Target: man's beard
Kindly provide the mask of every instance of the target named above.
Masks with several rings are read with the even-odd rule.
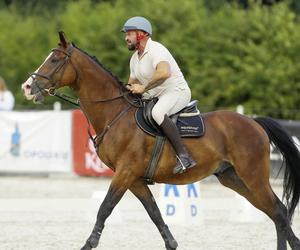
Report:
[[[134,44],[128,44],[127,46],[129,51],[132,51],[136,49],[136,45]]]

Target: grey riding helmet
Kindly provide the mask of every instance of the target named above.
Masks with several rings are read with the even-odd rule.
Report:
[[[123,27],[121,31],[124,32],[126,32],[132,30],[141,30],[147,32],[151,37],[152,33],[152,27],[150,22],[145,18],[140,16],[135,16],[137,17],[133,17],[127,20]]]

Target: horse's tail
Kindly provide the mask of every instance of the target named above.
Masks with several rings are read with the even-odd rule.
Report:
[[[288,211],[288,216],[290,223],[296,207],[299,201],[300,193],[300,153],[295,144],[292,138],[281,125],[271,118],[260,117],[253,119],[262,126],[268,135],[270,142],[274,144],[279,150],[283,156],[286,166],[284,174],[283,189],[283,200],[285,201]]]

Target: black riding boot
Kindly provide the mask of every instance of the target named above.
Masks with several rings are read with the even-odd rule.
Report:
[[[183,173],[186,169],[194,167],[196,163],[189,155],[185,146],[181,138],[178,130],[176,126],[172,120],[166,115],[165,114],[164,120],[160,126],[162,129],[164,133],[173,147],[176,153],[177,157],[177,163],[173,170],[174,175],[175,174],[179,173]]]

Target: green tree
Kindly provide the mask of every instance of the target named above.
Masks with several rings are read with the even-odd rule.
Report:
[[[58,31],[63,30],[71,41],[91,55],[96,55],[101,62],[122,80],[126,83],[129,72],[129,61],[131,54],[126,47],[123,35],[120,30],[125,21],[132,16],[139,15],[147,17],[153,23],[153,39],[160,41],[169,49],[176,59],[192,89],[193,97],[200,100],[200,107],[204,112],[222,108],[233,109],[240,104],[244,105],[247,113],[273,116],[274,118],[300,119],[299,73],[300,67],[300,46],[299,42],[300,30],[299,21],[295,11],[290,8],[291,2],[283,2],[268,6],[262,6],[260,1],[247,0],[247,9],[237,1],[180,0],[176,1],[155,0],[143,1],[123,0],[105,1],[98,0],[56,1],[49,7],[50,1],[28,1],[20,8],[22,1],[14,0],[8,7],[0,4],[0,73],[7,81],[17,98],[17,108],[41,108],[46,106],[35,106],[24,99],[20,90],[21,83],[28,77],[27,73],[35,70],[58,42]],[[51,104],[55,99],[47,97],[47,103]]]

